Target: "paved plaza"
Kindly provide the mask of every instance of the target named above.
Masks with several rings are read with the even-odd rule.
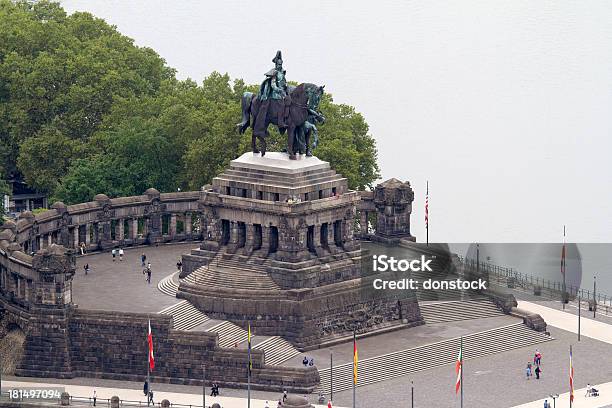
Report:
[[[182,244],[170,244],[148,247],[131,248],[125,249],[124,259],[120,262],[118,256],[113,260],[110,252],[95,253],[77,258],[77,270],[73,282],[73,301],[80,307],[86,309],[111,310],[141,313],[156,313],[169,306],[179,301],[160,292],[157,287],[158,281],[177,271],[176,264],[182,254],[199,245],[195,242]],[[140,258],[142,253],[146,253],[147,261],[151,263],[152,275],[151,283],[147,285]],[[88,275],[84,274],[83,267],[87,262],[91,269]]]
[[[549,324],[552,341],[465,361],[464,382],[464,401],[466,407],[509,407],[534,408],[543,405],[543,398],[552,393],[563,395],[568,389],[568,358],[569,344],[573,345],[576,389],[583,388],[588,383],[599,385],[603,397],[582,402],[574,407],[592,407],[610,404],[607,393],[612,394],[612,368],[612,330],[610,325],[584,317],[582,342],[577,342],[574,314],[554,309],[558,306],[539,299],[538,303],[521,301],[519,307],[540,313]],[[156,312],[179,301],[157,290],[157,282],[175,271],[178,258],[198,243],[127,249],[122,263],[117,258],[114,263],[109,253],[92,254],[78,259],[78,268],[74,283],[74,301],[83,308],[143,312]],[[442,408],[458,405],[459,400],[454,391],[455,372],[453,364],[430,369],[357,388],[358,406],[410,406],[411,380],[414,384],[415,407]],[[481,331],[521,322],[510,315],[428,325],[359,339],[360,360],[399,350],[411,348]],[[329,355],[333,352],[335,366],[352,361],[352,344],[346,343],[297,355],[283,365],[300,366],[304,355],[314,358],[318,368],[329,368]],[[74,389],[85,393],[90,385],[99,388],[98,393],[102,398],[101,389],[120,390],[127,396],[139,396],[142,384],[106,380],[75,379],[56,382],[86,387]],[[168,399],[194,404],[201,403],[201,387],[158,384],[158,397],[167,392]],[[541,380],[526,380],[524,373],[525,364],[532,359],[536,347],[543,353],[543,371]],[[240,399],[246,396],[246,390],[222,389],[222,406],[232,407],[244,406]],[[154,272],[152,284],[146,284],[140,263],[141,252],[146,253]],[[334,406],[352,406],[352,390],[334,393]],[[265,400],[274,401],[279,394],[253,391],[254,407],[263,406]],[[87,276],[83,276],[82,267],[87,261],[93,271]],[[314,404],[317,396],[313,394],[309,398]]]

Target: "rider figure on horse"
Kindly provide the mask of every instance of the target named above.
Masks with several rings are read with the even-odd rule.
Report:
[[[283,129],[287,127],[285,119],[287,109],[286,107],[290,105],[290,97],[287,90],[286,72],[283,68],[283,63],[281,51],[279,50],[272,61],[275,63],[275,68],[271,69],[265,74],[266,79],[261,83],[259,97],[260,101],[279,100],[283,102],[285,108],[278,111],[278,125],[279,129]],[[257,120],[261,119],[265,121],[265,116],[267,112],[270,102],[264,102],[266,108],[259,111]]]

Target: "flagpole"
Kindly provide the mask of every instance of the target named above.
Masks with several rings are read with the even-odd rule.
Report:
[[[565,301],[566,293],[566,276],[565,255],[565,239],[566,233],[565,224],[563,227],[563,247],[562,254],[563,256],[562,261],[563,283],[563,289],[562,298],[563,310],[565,310],[565,305],[566,299]]]
[[[461,358],[461,368],[460,377],[461,397],[461,408],[463,408],[463,373],[464,369],[463,364],[463,338],[462,336],[460,340]]]
[[[429,223],[428,204],[428,196],[429,192],[428,185],[428,179],[426,182],[426,246],[428,246],[429,240],[428,238],[429,234]]]
[[[573,375],[572,370],[573,372],[572,350],[572,345],[570,345],[570,390],[569,407],[572,408],[573,398]]]
[[[206,364],[202,363],[202,368],[203,372],[202,377],[203,383],[202,387],[203,397],[203,408],[206,408],[206,390],[205,381],[206,377],[205,372],[205,365]]]
[[[581,297],[579,293],[578,298],[578,341],[580,341],[581,337],[581,314]]]
[[[247,407],[250,408],[251,404],[250,396],[251,386],[251,335],[250,322],[249,320],[248,327],[248,403]]]
[[[333,401],[333,351],[331,351],[330,354],[330,400]]]
[[[356,333],[354,328],[353,333],[354,348],[353,359],[353,381],[353,408],[356,408],[356,361],[355,357],[356,341]]]

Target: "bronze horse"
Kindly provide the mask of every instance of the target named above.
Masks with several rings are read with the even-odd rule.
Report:
[[[244,92],[242,99],[242,122],[236,125],[241,135],[250,127],[253,127],[252,148],[254,153],[260,153],[255,140],[259,139],[262,157],[266,151],[266,138],[269,134],[267,129],[270,123],[278,126],[279,114],[284,116],[287,127],[278,129],[282,133],[287,132],[287,150],[290,159],[296,160],[295,150],[296,142],[296,136],[305,125],[311,113],[317,111],[322,96],[324,92],[324,87],[308,83],[303,83],[294,88],[289,88],[289,97],[284,100],[272,99],[261,101],[251,92]],[[264,123],[256,123],[260,109],[267,109]],[[251,126],[251,117],[253,122]]]

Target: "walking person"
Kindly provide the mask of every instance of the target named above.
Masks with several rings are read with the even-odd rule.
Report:
[[[83,267],[85,275],[88,275],[89,270],[89,266],[87,262]]]
[[[537,367],[536,365],[535,371],[536,379],[540,380],[540,375],[542,371],[539,365]]]
[[[92,397],[93,401],[93,405],[94,407],[96,406],[97,394],[95,388],[93,391],[93,395]]]
[[[544,404],[544,408],[551,408],[550,405],[546,399],[545,398]]]
[[[151,280],[152,272],[150,268],[147,268],[147,283],[150,284],[151,282]]]
[[[154,400],[154,395],[152,390],[149,390],[148,397],[147,405],[148,403],[149,405],[149,401],[152,405],[155,405]]]
[[[179,259],[176,265],[177,267],[177,269],[180,273],[182,270],[182,261],[183,260]]]
[[[119,251],[119,260],[122,261],[123,259],[124,252],[123,248],[120,248]]]
[[[525,370],[527,380],[529,380],[532,374],[531,369],[531,364],[529,361]]]
[[[82,242],[80,244],[80,249],[81,255],[85,255],[85,244],[86,243]]]
[[[113,248],[111,252],[112,254],[112,261],[115,262],[116,255],[117,253],[116,249]]]
[[[141,267],[145,267],[146,261],[146,255],[143,253],[142,252],[141,259]]]

